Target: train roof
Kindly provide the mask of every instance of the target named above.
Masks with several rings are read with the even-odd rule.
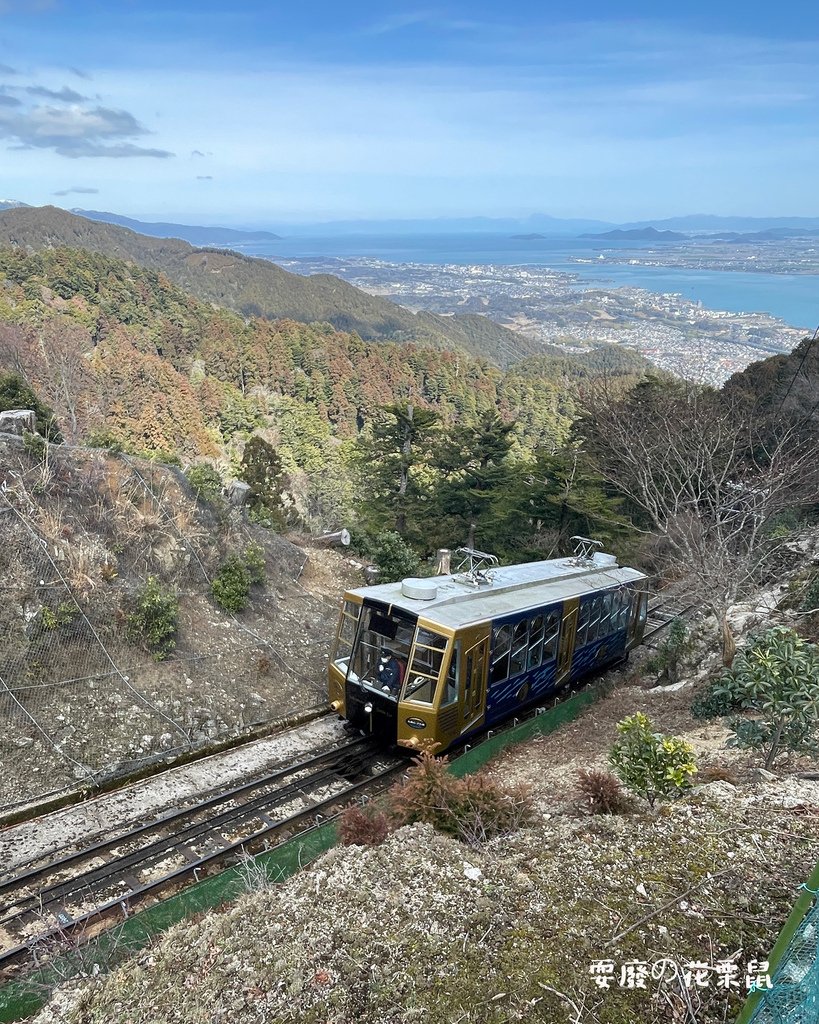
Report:
[[[465,582],[462,574],[437,576],[423,582],[436,585],[436,595],[430,599],[415,599],[403,594],[401,582],[374,585],[349,591],[347,595],[376,601],[451,628],[513,615],[517,612],[558,603],[568,599],[646,579],[646,575],[634,568],[595,564],[570,557],[498,567],[492,570],[492,583],[475,586]]]

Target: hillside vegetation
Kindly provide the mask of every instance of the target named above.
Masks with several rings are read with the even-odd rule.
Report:
[[[642,360],[613,346],[578,357],[544,355],[518,363],[507,372],[464,353],[405,343],[368,341],[328,325],[243,317],[201,302],[174,286],[164,273],[86,250],[55,248],[33,255],[18,247],[0,249],[0,369],[22,376],[54,411],[65,439],[186,463],[208,458],[226,475],[241,474],[247,440],[256,434],[269,464],[264,474],[268,508],[289,524],[325,528],[360,519],[363,505],[378,505],[367,518],[380,527],[395,525],[389,502],[375,501],[373,475],[395,476],[394,454],[406,442],[381,430],[387,410],[403,403],[430,413],[411,460],[385,488],[399,487],[402,472],[411,476],[408,500],[417,495],[422,518],[436,517],[427,492],[435,479],[448,478],[447,531],[425,542],[463,543],[472,520],[483,518],[488,532],[493,516],[509,503],[511,475],[528,479],[535,459],[554,455],[566,441],[580,390],[591,377],[606,375],[626,385],[642,371]],[[492,480],[464,478],[464,460],[477,459]],[[520,521],[511,519],[509,529],[527,543]],[[476,496],[463,501],[463,488],[474,488]]]
[[[345,332],[355,332],[363,339],[409,342],[442,348],[461,348],[501,366],[542,349],[537,343],[480,316],[444,317],[424,312],[416,314],[383,298],[371,296],[340,279],[326,274],[304,277],[284,270],[268,260],[251,258],[229,250],[197,249],[182,240],[149,237],[116,225],[94,221],[54,207],[27,207],[0,212],[0,244],[16,244],[36,252],[55,247],[72,247],[131,261],[166,275],[169,280],[196,297],[249,316],[294,320],[305,323],[326,322]]]

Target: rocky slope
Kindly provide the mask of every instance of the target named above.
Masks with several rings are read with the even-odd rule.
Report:
[[[51,446],[47,451],[6,435],[0,441],[0,573],[3,585],[0,613],[0,807],[102,776],[175,751],[184,751],[256,723],[289,715],[323,701],[328,640],[335,626],[336,600],[319,573],[312,588],[313,563],[307,553],[271,531],[247,524],[240,513],[220,501],[212,505],[196,500],[181,472],[103,451]],[[129,622],[136,598],[150,576],[179,600],[178,628],[171,657],[159,662],[130,635]],[[248,608],[235,616],[220,610],[211,598],[210,583],[227,557],[244,551],[256,544],[263,566],[264,583],[253,587]],[[339,559],[339,574],[354,578],[357,572]],[[337,556],[316,552],[313,561]]]
[[[692,1020],[708,1024],[734,1019],[748,989],[748,962],[765,959],[819,853],[819,783],[801,777],[799,762],[784,764],[777,775],[760,771],[749,753],[726,749],[724,726],[691,718],[692,692],[718,661],[716,631],[706,619],[694,624],[695,643],[678,686],[659,689],[646,651],[607,681],[615,687],[572,725],[506,753],[490,770],[506,782],[526,782],[535,790],[538,813],[533,826],[475,849],[421,825],[404,827],[378,848],[336,848],[290,881],[251,893],[226,911],[180,927],[106,978],[62,991],[38,1019],[38,1024],[96,1024],[118,1018],[136,1024],[196,1024],[229,1019],[239,1024],[408,1024],[422,1020],[428,1024],[506,1024],[517,1021],[623,1024]],[[649,713],[657,728],[690,739],[697,753],[701,780],[686,797],[652,812],[637,802],[624,814],[591,817],[576,788],[576,768],[605,765],[618,720],[637,709]],[[734,624],[747,630],[774,622],[798,621],[769,594],[735,611]],[[649,964],[643,987],[621,984],[623,965]],[[610,986],[596,983],[592,968],[599,960],[613,963]],[[713,966],[726,961],[733,983],[721,986]],[[692,983],[690,963],[704,963],[706,983]],[[816,539],[806,541],[809,564]]]

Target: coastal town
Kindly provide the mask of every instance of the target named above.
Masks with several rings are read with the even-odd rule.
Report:
[[[592,287],[575,275],[543,267],[525,266],[395,263],[364,257],[327,259],[316,258],[279,261],[289,269],[304,273],[330,272],[373,294],[381,295],[414,310],[425,310],[439,314],[478,313],[545,344],[576,351],[603,342],[625,345],[636,350],[660,368],[685,378],[716,386],[751,363],[793,349],[805,333],[766,313],[736,313],[709,309],[678,294],[664,294],[633,287]]]

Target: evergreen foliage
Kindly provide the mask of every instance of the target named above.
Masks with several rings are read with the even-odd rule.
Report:
[[[252,585],[264,585],[266,577],[266,561],[263,549],[259,544],[251,543],[239,554],[231,554],[222,563],[211,584],[211,594],[216,604],[225,611],[235,614],[244,610],[249,603]]]
[[[137,595],[134,610],[127,618],[127,634],[129,641],[142,647],[158,661],[166,659],[176,647],[179,605],[177,596],[169,590],[165,589],[155,577],[150,575]]]
[[[655,653],[648,661],[646,667],[648,671],[659,673],[658,684],[663,685],[672,685],[678,683],[681,662],[691,649],[692,643],[688,630],[683,620],[676,617],[669,625],[668,632]]]
[[[16,409],[25,409],[34,411],[38,433],[52,443],[61,443],[63,439],[52,410],[42,402],[31,387],[17,373],[0,371],[0,412]]]
[[[385,583],[398,581],[416,573],[419,566],[419,559],[417,554],[402,538],[396,531],[384,531],[376,536],[371,548],[372,556],[379,570],[379,582]]]
[[[216,604],[225,611],[232,613],[237,613],[243,611],[249,603],[251,583],[251,578],[247,567],[241,557],[234,554],[225,559],[211,583],[211,593]]]
[[[281,460],[274,447],[258,435],[254,435],[246,444],[242,458],[239,473],[240,479],[250,485],[250,506],[257,514],[262,513],[272,526],[284,526],[283,502],[284,476]]]
[[[190,485],[198,497],[204,501],[212,503],[217,501],[221,497],[222,489],[222,480],[217,470],[210,463],[198,463],[189,467],[185,474]]]
[[[787,751],[819,754],[819,647],[804,640],[791,630],[776,626],[754,638],[748,646],[739,652],[732,668],[724,673],[714,689],[714,696],[750,712],[751,717],[734,718],[729,723],[733,732],[730,743],[736,746],[761,752],[764,756],[764,768],[771,768],[779,755]]]

